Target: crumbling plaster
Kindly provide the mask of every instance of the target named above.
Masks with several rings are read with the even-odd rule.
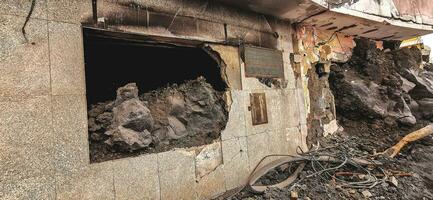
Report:
[[[298,146],[305,149],[306,126],[302,87],[295,79],[289,57],[292,50],[291,27],[280,22],[266,24],[262,16],[241,12],[234,12],[232,8],[220,6],[211,11],[206,11],[203,18],[218,19],[219,23],[226,22],[234,29],[248,35],[252,26],[258,29],[271,29],[279,34],[268,46],[283,51],[284,61],[284,78],[285,86],[281,88],[269,88],[253,78],[245,78],[242,61],[235,46],[221,46],[215,47],[230,70],[227,70],[229,82],[241,82],[233,85],[229,92],[232,101],[227,128],[221,133],[221,140],[212,145],[221,146],[221,151],[222,163],[215,168],[208,169],[203,177],[197,179],[197,156],[207,147],[197,147],[186,149],[177,149],[166,152],[91,164],[89,158],[84,71],[83,40],[81,30],[81,22],[89,22],[92,6],[85,0],[70,1],[38,0],[35,9],[26,28],[28,44],[20,32],[31,2],[25,1],[0,1],[0,24],[4,25],[0,32],[0,48],[0,159],[0,199],[208,199],[225,191],[240,186],[261,157],[270,154],[295,154]],[[266,94],[269,120],[268,124],[251,126],[251,114],[247,109],[249,105],[249,95],[253,92],[262,92]],[[155,10],[162,8],[176,10],[182,5],[184,12],[197,13],[203,10],[203,5],[195,2],[183,3],[171,1],[138,1]],[[219,41],[208,34],[202,41]],[[133,29],[124,29],[141,35],[147,33]],[[258,27],[257,20],[262,20]]]
[[[335,107],[332,93],[326,79],[324,83],[316,73],[315,65],[320,63],[329,69],[332,62],[346,62],[350,57],[355,44],[352,36],[349,36],[336,32],[317,29],[316,27],[304,25],[296,27],[296,38],[295,43],[297,52],[295,53],[300,56],[299,62],[296,66],[295,71],[299,76],[302,82],[305,108],[308,118],[308,130],[310,130],[309,137],[310,142],[316,138],[316,129],[320,129],[320,136],[326,136],[334,133],[338,130],[339,126],[336,121]]]

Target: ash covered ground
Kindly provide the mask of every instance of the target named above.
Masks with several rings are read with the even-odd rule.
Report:
[[[416,48],[409,48],[394,50],[385,50],[377,49],[374,42],[364,39],[358,39],[351,59],[346,63],[333,64],[329,78],[329,84],[335,98],[335,104],[337,112],[337,120],[344,130],[328,137],[313,137],[312,144],[320,144],[321,153],[341,156],[369,158],[379,161],[384,164],[370,171],[379,181],[372,187],[362,187],[358,188],[344,187],[334,179],[339,178],[349,182],[366,180],[365,172],[351,166],[346,165],[319,175],[307,178],[306,177],[320,170],[335,167],[335,164],[312,162],[308,162],[295,183],[281,189],[277,188],[268,189],[262,194],[253,194],[246,188],[235,195],[228,195],[230,199],[292,199],[295,192],[299,199],[433,199],[433,137],[429,136],[408,145],[393,159],[382,156],[374,156],[392,146],[409,133],[424,127],[433,122],[433,65],[427,63],[420,69],[422,62],[420,50]],[[296,166],[276,168],[258,180],[257,185],[265,185],[274,184],[287,178],[294,170]],[[335,175],[346,171],[350,175],[343,176]]]
[[[191,80],[179,85],[175,84],[139,95],[139,89],[134,82],[118,89],[116,100],[103,102],[92,105],[88,112],[89,120],[90,157],[92,162],[97,162],[147,153],[152,153],[166,151],[175,148],[198,146],[211,143],[220,138],[221,131],[225,128],[228,118],[228,111],[223,92],[216,91],[202,76],[195,80]]]

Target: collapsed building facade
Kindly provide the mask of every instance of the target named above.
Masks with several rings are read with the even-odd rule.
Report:
[[[389,48],[398,41],[433,32],[433,9],[427,1],[412,1],[413,5],[400,0],[374,1],[342,1],[302,0],[283,2],[245,1],[153,0],[131,1],[89,0],[66,1],[35,0],[31,1],[4,1],[0,3],[1,38],[0,73],[0,149],[0,199],[210,199],[244,184],[246,178],[262,158],[270,154],[293,155],[306,150],[315,139],[338,131],[335,100],[326,78],[334,62],[343,63],[350,60],[356,37],[375,39],[378,47]],[[402,105],[402,110],[396,117],[406,116],[404,109],[407,105]],[[410,125],[410,119],[401,122]]]

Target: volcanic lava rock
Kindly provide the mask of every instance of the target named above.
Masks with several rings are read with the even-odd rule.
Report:
[[[185,146],[200,145],[206,141],[211,141],[218,138],[221,132],[226,126],[228,114],[224,97],[224,92],[214,90],[210,84],[208,84],[204,78],[201,77],[195,80],[191,80],[179,85],[175,84],[145,93],[139,96],[139,91],[135,83],[130,83],[122,87],[117,90],[117,96],[115,100],[94,104],[89,111],[89,131],[91,143],[99,145],[107,145],[107,148],[114,152],[131,152],[170,145],[171,141],[175,140],[185,144]]]

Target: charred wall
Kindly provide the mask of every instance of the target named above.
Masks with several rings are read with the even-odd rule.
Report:
[[[99,0],[97,6],[97,16],[100,21],[97,26],[106,29],[121,31],[138,32],[155,35],[163,35],[171,37],[186,37],[216,42],[223,42],[240,45],[245,43],[270,48],[277,48],[278,33],[276,35],[276,27],[283,22],[272,17],[261,15],[246,11],[226,6],[218,2],[205,0],[197,1],[174,1],[170,0],[158,1],[143,1],[139,3],[127,2],[117,2],[105,0]],[[85,22],[86,26],[94,26],[95,22],[91,20]]]

